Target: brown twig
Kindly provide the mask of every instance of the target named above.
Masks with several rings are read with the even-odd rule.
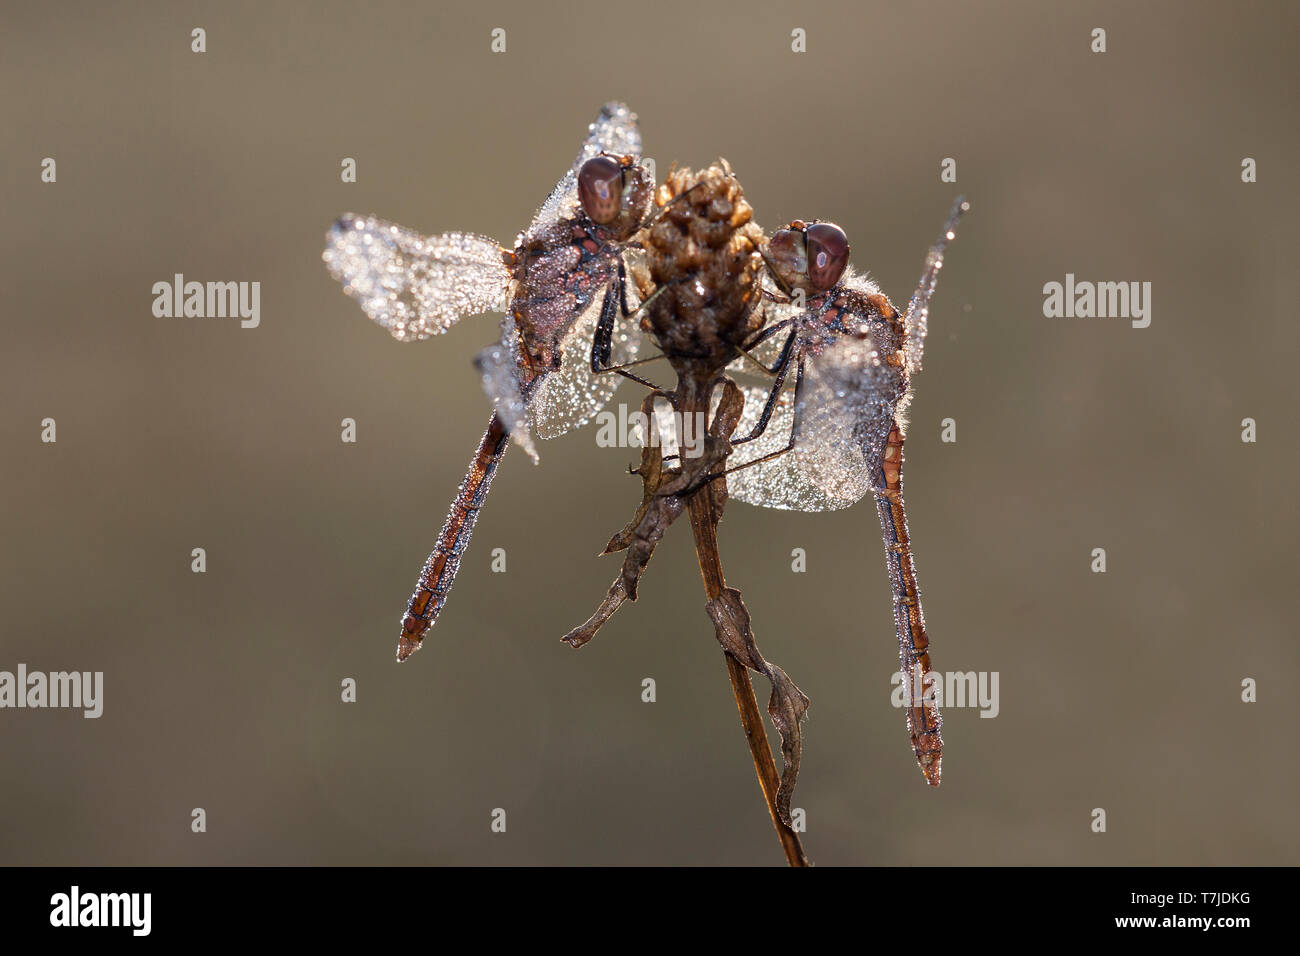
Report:
[[[790,867],[811,866],[796,832],[780,818],[777,801],[780,779],[769,744],[763,720],[747,668],[729,652],[724,651],[729,677],[758,778],[775,828]],[[694,535],[697,555],[706,593],[710,601],[716,601],[722,596],[725,585],[718,548],[716,530],[722,514],[717,498],[725,498],[725,478],[720,478],[688,498],[688,511]]]

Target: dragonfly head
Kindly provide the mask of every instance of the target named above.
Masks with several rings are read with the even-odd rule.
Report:
[[[584,211],[593,222],[606,228],[621,240],[639,228],[649,210],[654,190],[654,185],[647,170],[632,156],[615,156],[603,154],[585,161],[578,173],[578,196]]]
[[[829,290],[839,282],[848,264],[850,247],[845,231],[836,224],[827,222],[794,220],[786,228],[776,231],[768,242],[766,258],[770,267],[784,286],[791,290],[800,289],[807,293],[817,294]]]

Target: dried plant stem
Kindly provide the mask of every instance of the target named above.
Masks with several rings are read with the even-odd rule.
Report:
[[[804,867],[810,865],[797,833],[781,820],[777,807],[777,796],[780,779],[769,744],[762,716],[747,668],[730,653],[723,651],[729,677],[759,781],[775,828],[790,867]],[[711,602],[722,596],[725,585],[718,548],[716,530],[722,514],[717,498],[725,499],[725,478],[721,478],[688,497],[688,510],[696,544],[696,550],[706,593]]]

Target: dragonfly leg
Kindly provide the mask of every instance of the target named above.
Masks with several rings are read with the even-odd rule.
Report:
[[[797,339],[798,327],[790,331],[779,357],[772,370],[776,377],[758,421],[748,436],[732,440],[732,447],[755,440],[765,432],[780,394],[784,386]],[[801,382],[804,366],[804,356],[800,351],[796,379]]]
[[[753,460],[720,471],[707,474],[696,480],[686,490],[674,490],[676,494],[687,495],[713,480],[774,459],[790,452],[795,447],[798,437],[798,422],[797,417],[792,426],[789,439],[783,447]],[[771,412],[782,386],[779,381],[769,396],[762,418],[754,433],[744,439],[731,441],[733,446],[757,437],[765,430],[770,419]],[[796,402],[801,391],[804,377],[805,361],[802,351],[798,352],[795,390]]]
[[[800,320],[796,318],[789,318],[766,326],[760,330],[738,350],[744,353],[755,348],[764,341]],[[761,361],[754,359],[755,363],[761,366],[770,374],[775,374],[776,365],[769,369]]]
[[[750,342],[736,348],[742,357],[747,360],[767,375],[774,376],[778,374],[786,361],[785,348],[789,347],[790,343],[793,338],[793,333],[774,363],[770,368],[751,353],[753,349],[773,335],[797,323],[798,319],[787,319],[765,328]]]
[[[662,355],[620,365],[611,365],[613,329],[620,312],[625,320],[631,321],[667,287],[661,286],[639,306],[635,312],[629,310],[626,292],[627,280],[624,260],[619,256],[617,276],[611,279],[606,288],[602,303],[601,314],[592,343],[591,362],[592,372],[597,374],[614,372],[656,391],[663,391],[660,387],[626,369],[660,359]]]

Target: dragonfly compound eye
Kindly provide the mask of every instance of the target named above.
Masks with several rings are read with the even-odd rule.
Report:
[[[818,291],[828,290],[838,283],[848,264],[850,248],[846,234],[839,226],[832,223],[820,222],[808,225],[805,235],[809,283]]]
[[[609,224],[617,218],[621,210],[621,198],[623,183],[623,170],[618,162],[608,156],[599,156],[585,161],[578,174],[578,192],[580,201],[588,216],[598,224]]]
[[[807,284],[808,263],[806,255],[802,224],[792,223],[790,227],[778,230],[773,234],[768,243],[767,258],[773,271],[787,289],[804,288]]]

